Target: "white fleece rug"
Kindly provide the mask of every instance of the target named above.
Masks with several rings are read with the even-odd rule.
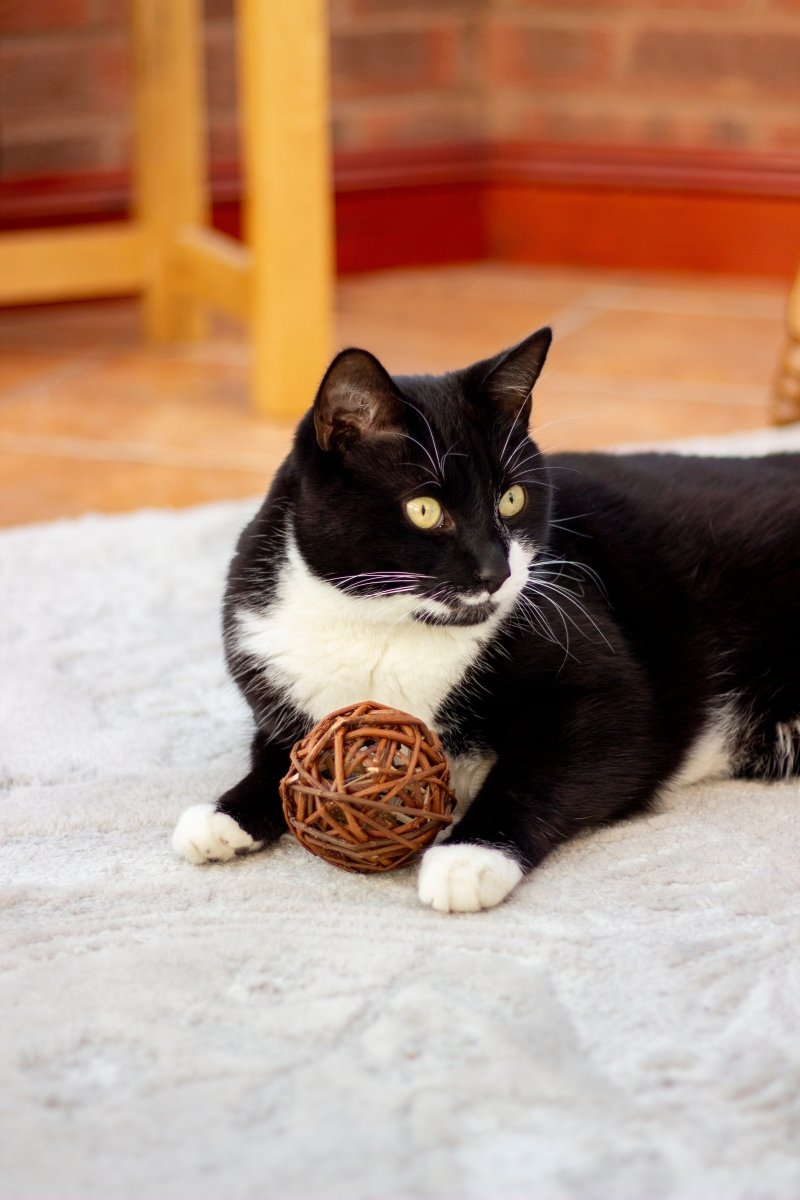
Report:
[[[0,534],[2,585],[2,794],[0,1000],[0,1193],[4,1200],[423,1200],[794,1200],[800,1193],[800,787],[739,782],[687,789],[653,815],[595,833],[557,853],[500,908],[475,916],[443,916],[417,905],[412,872],[366,879],[327,867],[288,839],[268,853],[220,867],[195,868],[173,856],[169,838],[180,811],[235,782],[245,766],[249,719],[224,673],[217,620],[223,575],[234,541],[253,504],[226,504],[185,511],[88,518]],[[800,447],[800,430],[727,441],[724,450]]]

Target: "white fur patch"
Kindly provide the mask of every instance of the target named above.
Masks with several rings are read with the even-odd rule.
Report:
[[[189,807],[180,817],[173,836],[172,843],[174,850],[194,864],[200,864],[212,861],[228,861],[238,854],[255,851],[262,848],[264,842],[256,841],[240,827],[236,821],[227,814],[218,812],[213,803],[203,803]]]
[[[792,721],[778,724],[776,728],[775,756],[776,760],[776,772],[779,778],[789,778],[796,773],[800,757],[800,717]]]
[[[692,745],[676,773],[668,782],[669,787],[687,786],[704,780],[729,778],[733,772],[732,748],[735,743],[736,723],[732,712],[727,707],[716,713],[707,723]]]
[[[496,755],[465,754],[454,758],[447,757],[450,773],[450,785],[460,805],[467,805],[473,800],[482,786],[489,772],[496,761]]]
[[[237,648],[261,664],[294,705],[315,722],[342,706],[370,699],[411,713],[430,725],[448,693],[460,682],[515,601],[526,581],[531,552],[513,542],[509,560],[512,574],[494,596],[499,606],[486,622],[473,626],[428,625],[412,619],[413,612],[424,606],[413,594],[376,598],[352,596],[312,574],[291,538],[278,584],[276,599],[263,611],[241,606],[237,612]]]
[[[471,844],[438,845],[428,850],[423,857],[418,879],[418,894],[422,903],[442,912],[474,912],[495,906],[503,900],[523,877],[523,872],[515,860],[497,848]]]

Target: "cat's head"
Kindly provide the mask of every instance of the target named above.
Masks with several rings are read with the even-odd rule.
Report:
[[[300,487],[293,528],[300,552],[313,572],[354,597],[382,599],[395,609],[404,596],[409,614],[420,620],[452,625],[476,625],[510,608],[527,579],[528,566],[547,530],[550,493],[545,465],[528,432],[532,389],[544,362],[551,339],[551,330],[543,328],[512,348],[465,369],[440,376],[391,377],[375,357],[362,349],[345,350],[333,360],[320,386],[314,406],[299,428],[295,451]]]

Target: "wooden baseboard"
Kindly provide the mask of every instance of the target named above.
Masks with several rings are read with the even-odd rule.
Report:
[[[625,268],[693,271],[792,277],[800,260],[800,161],[732,153],[558,147],[511,144],[494,148],[485,198],[488,254],[505,261]]]
[[[493,145],[460,145],[339,153],[335,169],[338,264],[341,272],[497,257],[502,261],[627,268],[692,270],[791,277],[800,257],[800,160],[735,153],[500,143]],[[7,181],[0,191],[0,228],[25,228],[119,217],[128,207],[130,190],[128,177],[117,173]],[[211,183],[216,225],[228,232],[238,233],[240,182],[235,165],[222,163],[214,166]]]

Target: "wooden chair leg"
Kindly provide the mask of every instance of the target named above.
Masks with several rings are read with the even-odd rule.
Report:
[[[132,0],[136,144],[135,151],[135,212],[145,238],[144,324],[149,335],[157,340],[181,340],[202,336],[205,316],[181,288],[173,250],[183,228],[207,225],[209,213],[206,179],[206,130],[202,62],[202,0]]]
[[[324,0],[238,0],[238,31],[242,104],[246,239],[253,253],[250,289],[250,325],[253,361],[253,401],[258,412],[274,418],[294,418],[309,407],[331,351],[333,284],[332,203],[328,118],[328,33]]]
[[[777,424],[785,424],[800,421],[800,271],[795,279],[790,295],[787,312],[787,338],[773,394],[772,405],[772,421]]]

